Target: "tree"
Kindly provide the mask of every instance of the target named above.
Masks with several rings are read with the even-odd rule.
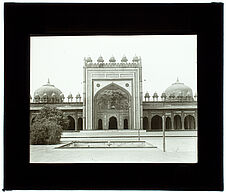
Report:
[[[30,131],[30,143],[33,144],[55,144],[59,143],[63,128],[64,128],[68,127],[69,123],[67,116],[65,116],[63,112],[59,110],[55,107],[46,105],[40,110],[31,126]]]

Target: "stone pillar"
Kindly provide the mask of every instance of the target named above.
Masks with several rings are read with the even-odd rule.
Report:
[[[163,152],[165,152],[165,118],[166,120],[165,115],[162,115],[162,123],[163,137]]]
[[[198,128],[198,121],[197,112],[195,115],[195,130],[199,129]]]
[[[153,129],[152,128],[151,125],[151,121],[152,117],[151,114],[148,118],[149,126],[149,130]]]
[[[184,125],[184,113],[182,111],[181,117],[182,129],[183,130],[185,130]]]
[[[86,68],[84,65],[83,70],[83,130],[85,130],[89,128],[86,128]]]
[[[104,115],[103,124],[103,130],[107,130],[108,129],[107,126],[107,115]]]
[[[174,125],[174,114],[171,114],[171,129],[174,130],[175,130]]]
[[[77,123],[78,125],[77,121],[78,122],[77,114],[75,118],[74,117],[75,123],[75,130],[76,132],[78,130]]]
[[[128,123],[128,129],[135,129],[133,128],[132,115],[131,104],[130,104],[129,108],[129,112]],[[131,101],[129,102],[131,103]]]
[[[118,130],[121,130],[122,128],[122,124],[121,119],[122,121],[121,116],[122,115],[117,115],[119,116],[116,116],[118,126],[117,124],[118,128]]]

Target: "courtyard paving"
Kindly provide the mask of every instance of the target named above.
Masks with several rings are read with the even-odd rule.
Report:
[[[30,162],[33,163],[197,163],[197,137],[178,137],[174,137],[166,137],[166,152],[163,152],[162,147],[162,137],[141,137],[141,139],[157,147],[158,148],[87,148],[55,149],[57,147],[74,140],[80,141],[88,139],[86,138],[61,138],[61,144],[55,145],[30,145]],[[96,138],[96,140],[103,140],[105,138]],[[125,138],[116,138],[121,139],[125,140]],[[129,137],[128,140],[132,140]],[[92,140],[95,140],[93,137]],[[135,140],[135,138],[132,139]]]

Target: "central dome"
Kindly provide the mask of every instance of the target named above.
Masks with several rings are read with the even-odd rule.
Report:
[[[52,103],[58,103],[62,102],[62,101],[64,97],[64,96],[60,90],[53,85],[50,84],[50,83],[48,79],[48,83],[37,89],[34,93],[34,98],[35,102],[39,102]]]
[[[189,87],[185,85],[184,84],[184,83],[179,82],[178,78],[175,84],[174,82],[170,87],[168,87],[165,91],[165,93],[167,97],[167,100],[172,100],[170,99],[177,100],[193,100],[193,96],[192,89]]]

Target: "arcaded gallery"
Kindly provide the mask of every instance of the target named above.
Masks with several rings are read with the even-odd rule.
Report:
[[[32,123],[40,109],[46,104],[55,106],[66,114],[69,120],[69,125],[66,131],[99,130],[124,130],[139,129],[149,131],[161,131],[164,125],[166,130],[197,130],[197,94],[193,95],[192,89],[181,82],[175,76],[175,82],[170,85],[163,93],[143,93],[142,86],[142,64],[141,57],[135,56],[129,62],[125,55],[118,63],[113,56],[106,63],[101,55],[96,62],[92,62],[92,58],[88,57],[84,58],[83,77],[83,93],[75,95],[69,94],[66,98],[62,92],[48,81],[47,83],[35,91],[33,97],[30,95],[30,123]]]

